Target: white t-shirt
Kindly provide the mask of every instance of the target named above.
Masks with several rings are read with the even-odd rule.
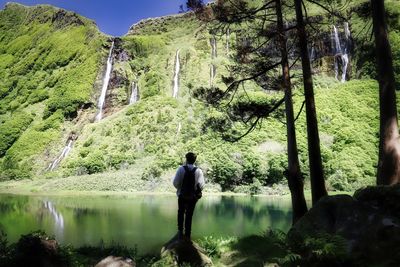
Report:
[[[185,170],[184,166],[180,166],[177,170],[176,174],[172,181],[174,186],[177,190],[177,194],[179,197],[180,193],[182,184],[185,172]],[[205,181],[204,176],[202,170],[199,168],[197,168],[195,172],[195,177],[194,190],[198,189],[197,188],[197,186],[198,184],[202,190],[206,182]],[[188,166],[189,170],[192,170],[196,166],[192,164],[188,164],[185,166]]]

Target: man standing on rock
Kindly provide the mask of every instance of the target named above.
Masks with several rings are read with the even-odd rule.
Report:
[[[173,180],[173,186],[177,189],[178,203],[178,238],[186,237],[184,238],[190,241],[191,233],[192,218],[196,203],[201,197],[201,191],[205,184],[205,182],[202,170],[194,165],[197,157],[193,152],[189,152],[185,155],[186,159],[186,164],[179,167]],[[185,232],[183,233],[184,228]]]

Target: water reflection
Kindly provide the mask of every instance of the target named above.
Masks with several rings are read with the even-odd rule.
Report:
[[[56,210],[55,206],[54,205],[51,201],[43,201],[43,205],[45,209],[47,209],[53,218],[55,227],[56,239],[60,242],[64,241],[63,240],[64,226],[64,218],[62,214]]]
[[[54,235],[62,243],[75,246],[90,245],[99,245],[101,241],[107,244],[114,242],[131,247],[138,245],[139,253],[158,252],[162,244],[176,233],[176,221],[177,201],[175,196],[138,196],[126,198],[104,197],[25,197],[0,195],[0,224],[9,236],[10,241],[14,241],[22,234],[41,229],[50,235]],[[196,208],[193,220],[193,234],[194,238],[211,235],[216,236],[241,236],[263,232],[269,228],[286,230],[290,227],[291,217],[290,202],[285,200],[257,197],[206,196],[201,199]]]

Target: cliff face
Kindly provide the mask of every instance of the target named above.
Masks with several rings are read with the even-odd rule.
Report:
[[[211,181],[219,184],[225,189],[249,190],[250,184],[270,184],[283,181],[286,166],[285,145],[286,141],[284,125],[274,119],[265,120],[262,126],[248,137],[234,144],[224,142],[214,130],[228,123],[223,114],[192,97],[195,88],[212,86],[225,88],[221,78],[228,75],[237,39],[234,32],[212,36],[206,26],[200,24],[191,13],[146,20],[133,25],[127,34],[119,39],[102,35],[93,22],[71,12],[48,6],[25,7],[17,4],[9,4],[0,14],[0,174],[2,179],[66,176],[97,173],[131,171],[139,180],[156,182],[179,164],[186,151],[193,150],[199,153],[199,163]],[[314,64],[317,106],[320,122],[325,168],[330,186],[337,189],[350,189],[373,181],[376,158],[377,107],[376,84],[368,80],[340,83],[333,76],[336,55],[339,49],[331,50],[336,40],[331,25],[318,41],[314,41]],[[305,116],[301,114],[298,121],[298,135],[303,171],[307,174]],[[272,94],[262,90],[259,84],[249,83],[244,86],[250,94]],[[342,45],[347,39],[345,25],[339,25],[337,38]],[[299,112],[302,102],[301,88],[294,95],[295,107]],[[99,106],[105,80],[109,81],[106,85],[102,107]],[[246,132],[246,126],[234,125],[236,132]],[[96,120],[101,109],[102,120]],[[354,20],[349,24],[357,26],[358,21]],[[270,144],[281,147],[275,150]]]
[[[102,61],[103,54],[102,44],[105,39],[99,32],[94,23],[74,13],[48,6],[42,5],[34,7],[27,7],[17,4],[9,3],[0,13],[0,62],[0,109],[2,153],[1,164],[1,175],[3,179],[28,177],[43,170],[43,159],[52,155],[53,145],[69,134],[64,131],[65,125],[64,121],[76,118],[79,109],[91,101],[93,89]]]

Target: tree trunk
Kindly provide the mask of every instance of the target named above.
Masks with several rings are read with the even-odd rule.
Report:
[[[310,170],[310,174],[312,197],[312,203],[314,204],[322,197],[327,195],[323,173],[322,160],[321,161],[320,143],[318,129],[318,125],[315,105],[313,84],[310,61],[307,44],[307,39],[303,16],[302,5],[302,0],[294,0],[295,4],[298,37],[299,39],[299,46],[302,62],[304,86],[304,90],[306,106],[306,117],[308,141],[308,147]]]
[[[379,87],[380,111],[380,132],[379,153],[377,177],[377,185],[392,185],[400,182],[400,150],[397,111],[396,103],[395,82],[392,55],[387,33],[387,26],[385,20],[386,17],[384,5],[384,0],[371,0],[372,13],[373,17],[373,25],[375,37],[377,65],[378,69]]]
[[[282,11],[281,6],[281,0],[276,0],[276,7],[277,23],[279,35],[279,40],[282,62],[282,81],[285,92],[285,109],[287,128],[287,142],[288,164],[287,178],[289,187],[291,194],[293,214],[292,220],[293,224],[299,220],[307,211],[307,207],[304,195],[304,191],[303,189],[304,185],[299,162],[295,128],[292,95],[287,48],[287,42],[283,25]]]

